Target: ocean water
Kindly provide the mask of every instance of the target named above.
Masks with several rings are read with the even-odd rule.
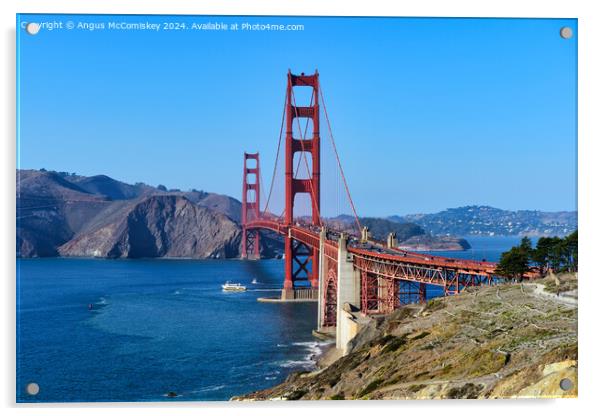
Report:
[[[310,334],[316,323],[316,303],[277,304],[256,302],[257,297],[279,295],[276,289],[282,284],[283,260],[242,261],[232,260],[111,260],[89,259],[18,259],[17,264],[17,401],[23,402],[210,400],[227,400],[233,396],[272,386],[284,380],[290,372],[313,368],[312,356],[318,353],[321,346]],[[501,252],[518,243],[519,239],[514,237],[467,237],[474,249],[462,252],[437,252],[432,254],[474,259],[498,260]],[[228,280],[245,284],[250,290],[242,293],[224,293],[219,285]],[[24,388],[32,381],[41,387],[38,395],[29,397]],[[441,295],[441,288],[428,286],[428,298]],[[178,394],[175,398],[166,397],[170,391]]]
[[[227,400],[232,396],[271,386],[282,381],[292,371],[312,368],[311,356],[319,351],[319,345],[310,334],[316,323],[316,303],[277,304],[256,302],[256,297],[279,295],[271,289],[281,285],[283,265],[281,260],[246,261],[228,260],[107,260],[85,259],[18,259],[17,314],[17,400],[21,402],[52,401],[147,401],[176,400]],[[249,291],[241,293],[224,293],[219,285],[228,280],[247,284]],[[37,396],[28,396],[24,388],[31,382],[39,383],[40,391]],[[170,391],[179,394],[175,399],[166,396]],[[250,283],[255,278],[259,284]]]

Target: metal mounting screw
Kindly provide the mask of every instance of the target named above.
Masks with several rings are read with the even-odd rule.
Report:
[[[31,35],[35,35],[39,32],[40,28],[40,25],[37,23],[33,23],[33,22],[27,24],[25,30],[26,28],[27,33]]]
[[[572,38],[573,34],[572,29],[569,27],[562,27],[560,31],[560,36],[564,39],[568,39]]]
[[[565,378],[560,381],[560,387],[563,391],[567,391],[572,389],[573,387],[573,383],[570,379],[566,378]]]
[[[26,390],[27,394],[34,396],[38,394],[40,390],[40,388],[38,384],[36,383],[29,383],[28,385],[27,383]]]

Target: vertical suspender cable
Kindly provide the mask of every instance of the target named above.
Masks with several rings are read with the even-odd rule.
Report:
[[[351,206],[359,232],[361,233],[361,224],[354,205],[344,173],[340,160],[333,135],[331,126],[328,115],[322,90],[320,87],[319,91],[320,97],[324,108],[324,112],[333,148],[344,185]]]

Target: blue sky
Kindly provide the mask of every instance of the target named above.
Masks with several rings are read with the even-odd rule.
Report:
[[[18,167],[76,172],[83,175],[106,174],[119,180],[186,189],[195,188],[240,197],[243,151],[260,152],[267,183],[275,156],[288,68],[297,73],[318,70],[340,155],[359,215],[385,215],[435,211],[470,204],[484,204],[507,209],[576,210],[576,86],[577,22],[573,19],[311,18],[22,15],[21,21],[50,22],[184,22],[267,23],[304,24],[304,31],[211,31],[41,30],[35,37],[18,30],[19,130]],[[562,39],[558,32],[563,25],[573,28],[573,39]],[[322,141],[328,140],[326,124],[322,122]]]

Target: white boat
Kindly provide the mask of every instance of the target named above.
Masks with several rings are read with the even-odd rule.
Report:
[[[239,283],[232,283],[228,281],[224,284],[222,284],[222,287],[223,291],[232,291],[236,292],[247,291],[246,286],[243,285]]]
[[[253,284],[257,284],[258,283],[256,278],[254,278],[251,283]]]

